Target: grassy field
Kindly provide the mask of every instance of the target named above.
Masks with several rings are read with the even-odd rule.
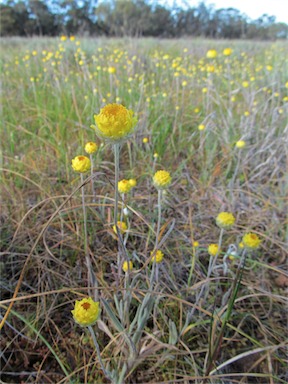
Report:
[[[213,383],[252,383],[275,384],[287,382],[287,290],[288,282],[285,238],[287,186],[285,180],[287,145],[288,79],[287,43],[278,42],[127,39],[63,39],[2,39],[1,218],[1,299],[2,327],[1,350],[2,381],[6,383]],[[114,234],[115,186],[113,145],[98,138],[95,133],[93,115],[110,102],[122,104],[133,111],[138,120],[135,131],[120,146],[120,179],[136,179],[137,185],[127,194],[119,196],[118,216],[128,227],[122,237]],[[90,329],[76,325],[71,312],[76,301],[89,296],[100,300],[101,314],[93,328],[99,347],[97,352]],[[99,150],[91,156],[93,171],[80,175],[71,168],[71,159],[83,154],[86,142],[96,142]],[[170,171],[173,183],[158,194],[152,179],[157,170]],[[215,220],[220,211],[232,213],[237,221],[229,228],[221,229]],[[242,239],[248,232],[261,241],[259,247],[248,247]],[[159,249],[164,253],[163,262],[151,263],[151,253]],[[132,260],[133,268],[124,273],[122,266],[124,259]],[[219,247],[214,256],[207,249],[212,243]]]

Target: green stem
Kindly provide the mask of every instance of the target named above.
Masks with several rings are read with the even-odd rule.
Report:
[[[92,190],[93,200],[92,200],[94,204],[96,201],[96,197],[94,184],[93,175],[94,168],[93,165],[93,158],[92,154],[90,154],[91,170],[91,184]]]
[[[154,279],[155,275],[156,258],[156,254],[158,249],[159,239],[161,224],[161,206],[162,194],[162,190],[160,189],[158,189],[158,216],[156,234],[155,247],[152,256],[154,258],[151,275],[150,278],[150,288],[152,289]],[[158,281],[158,273],[156,273],[157,279]]]
[[[83,220],[84,234],[84,246],[85,258],[87,267],[88,281],[87,283],[88,287],[88,293],[92,298],[92,294],[91,287],[96,287],[96,289],[94,292],[94,299],[95,301],[99,301],[98,296],[98,283],[95,275],[92,268],[92,265],[89,253],[88,245],[87,224],[87,216],[85,203],[84,182],[83,174],[81,172],[81,182],[82,186],[81,190],[82,198]]]
[[[196,254],[195,248],[193,245],[193,254],[191,258],[191,266],[188,279],[188,287],[190,287],[192,277],[195,266]]]
[[[158,189],[158,218],[157,225],[156,238],[155,249],[155,253],[156,253],[158,249],[159,239],[160,230],[161,224],[161,206],[162,194],[162,190]]]
[[[122,248],[124,260],[128,261],[128,257],[125,246],[124,244],[122,235],[117,223],[118,215],[118,208],[119,196],[118,192],[119,172],[119,159],[120,145],[121,144],[118,143],[114,144],[115,174],[115,188],[114,209],[114,223],[116,230],[118,238],[118,251],[120,255],[118,258],[118,267],[119,275],[121,272],[121,248]]]
[[[115,171],[115,189],[114,194],[115,192],[114,209],[114,224],[117,230],[118,238],[119,236],[119,229],[117,224],[118,202],[118,191],[119,171],[119,144],[117,143],[115,144],[114,145],[114,151]]]
[[[96,337],[95,333],[92,327],[93,326],[88,326],[88,328],[92,337],[95,347],[99,361],[101,368],[105,376],[113,382],[112,376],[111,373],[106,370],[102,359],[101,356],[100,350]]]
[[[208,282],[208,286],[205,285],[207,284],[203,284],[200,291],[196,297],[195,304],[195,306],[188,312],[185,323],[184,328],[183,326],[182,333],[186,327],[187,327],[193,316],[196,306],[201,298],[203,293],[204,293],[204,300],[205,300],[209,291],[209,280]],[[207,279],[208,281],[210,277],[217,260],[217,258],[220,252],[221,244],[222,246],[222,241],[224,230],[222,227],[221,229],[218,244],[218,251],[216,255],[210,257],[209,266],[207,274]],[[206,289],[206,292],[203,291]]]
[[[213,270],[217,260],[219,254],[221,249],[223,236],[224,230],[225,229],[221,228],[219,237],[218,246],[218,251],[216,255],[215,256],[211,256],[210,259],[208,271],[207,278],[209,278]]]
[[[88,246],[87,226],[87,216],[85,202],[84,183],[84,178],[82,172],[81,175],[81,182],[82,186],[81,191],[82,202],[83,218],[84,238],[84,250],[88,273],[88,291],[90,297],[91,295],[91,263],[89,255]]]

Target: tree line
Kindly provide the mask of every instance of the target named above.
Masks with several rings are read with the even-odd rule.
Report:
[[[145,36],[172,38],[186,36],[213,38],[248,39],[288,39],[288,25],[284,23],[277,23],[275,17],[264,14],[256,20],[252,20],[235,8],[225,8],[217,9],[212,5],[202,1],[196,6],[186,8],[175,5],[169,8],[151,0],[107,0],[103,1],[93,0],[23,0],[19,1],[7,0],[0,3],[0,30],[1,36],[57,36],[61,34],[69,35],[94,36],[141,37]]]

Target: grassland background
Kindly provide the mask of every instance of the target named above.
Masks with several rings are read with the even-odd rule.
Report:
[[[175,221],[175,227],[162,247],[166,259],[162,265],[158,307],[143,335],[142,348],[147,354],[125,381],[142,383],[169,382],[201,383],[206,374],[208,352],[220,326],[216,314],[225,308],[225,294],[233,282],[239,259],[229,263],[229,277],[214,275],[207,300],[199,302],[192,321],[183,336],[169,349],[169,318],[179,332],[205,278],[209,259],[207,245],[218,242],[219,230],[214,219],[220,211],[230,211],[237,217],[236,225],[224,234],[221,259],[231,243],[237,246],[245,232],[252,231],[261,237],[261,247],[248,256],[237,298],[214,368],[236,356],[245,354],[215,373],[211,383],[284,383],[288,381],[285,360],[285,345],[287,320],[285,290],[287,286],[285,231],[286,193],[285,174],[287,143],[287,43],[237,41],[122,39],[15,39],[2,39],[1,64],[2,68],[1,189],[1,282],[3,316],[12,296],[24,264],[39,234],[60,205],[80,184],[79,176],[71,169],[71,158],[83,154],[86,141],[96,141],[100,148],[95,157],[95,185],[97,201],[93,202],[90,182],[85,186],[90,252],[103,297],[111,300],[119,287],[115,286],[112,266],[116,261],[117,245],[112,229],[114,176],[113,151],[109,144],[101,143],[90,126],[96,113],[107,103],[119,102],[134,110],[139,120],[135,134],[122,146],[120,160],[121,178],[137,178],[137,186],[127,200],[133,211],[127,249],[134,258],[141,282],[149,275],[149,268],[143,268],[149,256],[155,234],[157,194],[151,183],[153,171],[164,168],[171,172],[173,183],[165,195],[163,205],[163,232]],[[59,359],[77,383],[103,382],[91,341],[85,331],[75,325],[70,312],[79,294],[85,294],[86,272],[83,249],[81,194],[77,191],[46,229],[31,257],[13,309],[2,331],[2,380],[11,383],[64,383],[66,379],[59,365]],[[104,361],[116,365],[123,360],[119,334],[112,343],[99,328],[97,334]],[[207,49],[217,49],[218,55],[213,61],[206,58]],[[234,49],[231,56],[223,57],[222,50],[228,47]],[[246,142],[245,149],[234,148],[238,139]],[[195,262],[191,283],[187,283],[192,262]],[[103,311],[101,321],[109,327],[109,321]],[[115,67],[115,73],[109,74],[108,67]],[[52,346],[54,355],[47,346],[42,338]],[[149,137],[149,144],[141,142],[144,137]],[[134,290],[141,294],[141,283]],[[200,123],[206,127],[201,132],[198,128]],[[193,241],[199,241],[199,247],[193,247]]]

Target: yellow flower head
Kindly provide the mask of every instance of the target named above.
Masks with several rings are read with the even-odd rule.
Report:
[[[213,73],[214,71],[215,73],[215,66],[213,65],[208,65],[207,68],[207,72]]]
[[[198,241],[195,241],[192,243],[193,247],[197,248],[195,247],[199,247],[199,242]]]
[[[113,142],[117,142],[124,138],[133,131],[133,129],[137,123],[137,119],[133,115],[133,111],[126,109],[122,104],[109,104],[100,110],[100,112],[98,115],[94,115],[96,126],[91,126],[96,129],[96,133],[102,138],[109,140]]]
[[[125,272],[127,272],[129,270],[131,271],[133,269],[133,265],[132,261],[126,262],[128,261],[124,261],[122,266],[122,270]]]
[[[85,149],[86,153],[91,154],[95,153],[97,151],[98,147],[96,143],[94,142],[87,142],[85,146]]]
[[[206,57],[210,59],[216,58],[217,56],[217,51],[214,49],[210,49],[212,50],[208,50],[206,54]]]
[[[249,87],[249,82],[247,81],[243,81],[242,84],[243,87],[245,88]]]
[[[108,67],[108,72],[109,74],[113,74],[116,73],[116,68],[112,66]]]
[[[72,160],[72,168],[77,172],[84,173],[88,171],[91,167],[91,163],[89,158],[85,156],[77,156],[73,159]]]
[[[118,182],[118,189],[119,193],[123,193],[121,194],[128,193],[130,191],[131,187],[130,182],[129,184],[129,180],[123,179]]]
[[[136,186],[137,184],[137,183],[136,179],[129,179],[128,181],[131,187],[132,188]]]
[[[144,137],[142,141],[144,144],[148,143],[149,141],[150,140],[146,137]]]
[[[224,229],[228,229],[232,227],[235,221],[235,218],[232,213],[226,212],[223,212],[219,213],[216,219],[216,223],[219,227]]]
[[[219,250],[219,248],[217,244],[213,244],[213,243],[209,245],[208,248],[208,253],[212,256],[216,256],[218,254]]]
[[[232,49],[230,48],[225,48],[223,51],[223,55],[226,56],[230,56],[232,53]]]
[[[164,255],[162,251],[161,250],[157,250],[156,254],[152,257],[151,262],[161,263],[164,257]],[[153,253],[155,252],[151,252],[151,256]]]
[[[170,173],[164,170],[159,170],[154,174],[153,179],[154,184],[157,189],[164,189],[170,185],[172,179]]]
[[[257,235],[253,233],[248,233],[243,236],[242,241],[244,245],[244,247],[252,249],[254,249],[258,248],[261,242],[261,241]]]
[[[204,124],[200,124],[198,127],[198,130],[201,131],[205,129],[205,125]]]
[[[97,320],[100,314],[99,302],[94,302],[92,298],[88,297],[89,298],[85,298],[80,301],[76,300],[74,310],[71,311],[73,315],[75,322],[82,326],[88,326],[94,324]]]
[[[245,147],[246,146],[246,142],[242,140],[240,140],[236,142],[235,146],[240,149]]]
[[[117,224],[117,225],[119,229],[122,234],[128,229],[126,223],[122,221],[118,221]],[[115,225],[113,225],[113,230],[117,235],[117,230]]]

